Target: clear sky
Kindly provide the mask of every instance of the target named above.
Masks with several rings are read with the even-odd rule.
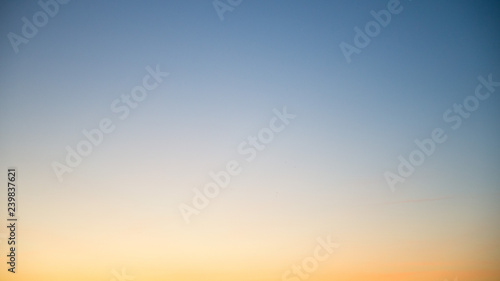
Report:
[[[319,240],[328,237],[341,245],[309,275],[308,280],[434,281],[451,280],[492,281],[500,279],[500,149],[500,87],[484,80],[500,81],[500,5],[495,1],[378,0],[374,1],[219,1],[218,7],[231,7],[220,16],[211,1],[71,1],[65,4],[43,0],[52,15],[34,33],[25,22],[43,21],[43,8],[35,1],[3,1],[0,5],[0,123],[0,163],[3,185],[7,186],[7,167],[18,168],[16,274],[6,271],[7,229],[0,227],[0,280],[112,280],[123,267],[136,280],[306,280],[298,274],[283,274],[313,254]],[[241,170],[204,209],[198,211],[192,202],[195,192],[214,180],[208,174],[225,170],[229,161],[235,161]],[[103,119],[115,130],[103,134],[102,141],[73,169],[66,164],[67,150],[87,140],[82,131],[98,129]],[[441,129],[445,137],[408,177],[400,175],[397,168],[418,148],[414,141],[432,138],[434,129]],[[244,142],[249,149],[249,138],[269,129],[271,119],[283,127],[251,160],[237,148]],[[375,20],[370,11],[390,10],[394,11],[367,46],[356,45],[357,27],[366,34],[365,27]],[[156,86],[132,106],[121,99],[146,81]],[[0,226],[7,224],[7,189],[0,189]],[[357,49],[347,59],[340,46],[343,42]],[[275,116],[285,109],[296,117],[285,122]],[[400,178],[392,190],[386,179],[387,171]],[[72,169],[58,177],[55,162]],[[183,215],[181,205],[196,209],[198,214]],[[129,114],[117,109],[126,105]]]

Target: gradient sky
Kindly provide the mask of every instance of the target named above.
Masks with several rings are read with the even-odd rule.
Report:
[[[474,93],[480,75],[500,82],[500,5],[494,1],[401,1],[402,11],[348,64],[338,45],[344,41],[353,45],[354,27],[364,27],[372,18],[369,11],[385,9],[389,1],[244,1],[220,20],[211,1],[71,1],[60,8],[57,14],[15,53],[6,34],[13,32],[21,36],[22,17],[30,18],[41,9],[35,1],[3,1],[0,6],[0,165],[5,186],[7,167],[18,168],[18,274],[7,273],[5,227],[0,228],[0,280],[113,280],[112,271],[124,269],[137,280],[281,280],[282,273],[312,254],[318,237],[332,236],[342,246],[307,280],[436,281],[448,280],[489,281],[500,280],[500,149],[500,87],[455,131],[442,118],[444,112]],[[210,182],[209,171],[221,171],[229,160],[238,160],[244,171],[187,225],[177,207],[192,200],[194,190]],[[442,128],[449,138],[393,193],[384,179],[384,171],[396,171],[399,155],[406,157],[415,147],[414,140],[428,138],[434,128]],[[110,118],[117,128],[60,183],[51,166],[52,161],[64,162],[66,146],[74,147],[83,137],[81,130],[96,128],[102,118]],[[297,117],[250,163],[236,151],[238,145],[268,125],[274,109],[286,108]],[[123,121],[110,110],[110,103],[143,82],[147,65],[171,74]],[[0,192],[0,225],[6,224],[6,188]]]

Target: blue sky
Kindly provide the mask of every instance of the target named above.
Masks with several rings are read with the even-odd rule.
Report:
[[[192,198],[191,190],[207,182],[209,171],[221,169],[229,159],[243,159],[236,151],[237,145],[267,125],[275,108],[286,108],[298,117],[251,163],[246,163],[231,192],[218,198],[212,210],[197,219],[204,223],[215,222],[226,225],[220,214],[231,212],[265,217],[278,205],[284,211],[275,218],[304,241],[320,231],[338,231],[341,238],[368,223],[363,214],[381,211],[385,203],[448,197],[452,199],[435,202],[437,210],[473,229],[475,219],[482,218],[495,225],[493,233],[498,233],[498,205],[485,202],[499,194],[499,89],[479,106],[458,130],[452,131],[442,116],[445,111],[474,93],[479,77],[492,74],[494,81],[500,81],[499,5],[493,1],[401,1],[402,13],[392,16],[390,23],[348,64],[339,46],[341,42],[353,43],[355,26],[362,28],[373,19],[369,11],[385,9],[389,1],[244,1],[220,20],[211,1],[72,1],[59,7],[59,12],[15,53],[7,36],[10,31],[21,35],[22,17],[31,18],[40,8],[34,0],[1,3],[0,46],[0,162],[2,167],[17,166],[25,183],[26,217],[37,210],[48,215],[51,204],[58,204],[78,215],[87,206],[117,206],[120,211],[109,216],[116,219],[134,212],[132,205],[141,206],[140,214],[147,216],[153,211],[157,220],[171,220],[172,232],[182,237],[183,223],[176,206]],[[415,147],[413,140],[427,138],[437,126],[446,130],[449,139],[393,194],[382,176],[385,171],[397,169],[399,155],[408,155]],[[95,128],[103,117],[112,119],[117,128],[60,184],[51,167],[53,161],[64,161],[66,145],[74,146],[83,139],[81,130]],[[111,102],[141,83],[147,66],[156,67],[171,74],[122,122],[110,109]],[[413,203],[409,213],[421,221],[434,215]],[[33,229],[40,227],[41,216],[25,219]],[[304,218],[295,224],[287,224],[287,213]],[[257,218],[244,217],[240,223],[254,224]],[[459,221],[464,212],[471,212],[472,218]],[[457,229],[442,230],[450,236]],[[347,214],[350,220],[339,218],[340,213]],[[426,226],[434,230],[437,224],[433,222]],[[102,198],[93,198],[91,194],[101,194]],[[253,209],[263,203],[262,210]]]

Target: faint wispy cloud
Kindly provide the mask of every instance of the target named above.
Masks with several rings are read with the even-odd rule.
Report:
[[[407,200],[399,201],[387,202],[376,204],[377,205],[390,205],[399,204],[414,203],[418,203],[434,201],[438,201],[450,199],[454,198],[454,196],[449,196],[447,197],[429,198],[419,199]]]

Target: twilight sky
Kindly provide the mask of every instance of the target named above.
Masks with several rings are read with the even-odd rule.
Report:
[[[112,280],[123,269],[137,280],[257,280],[434,281],[452,280],[491,281],[500,279],[500,149],[500,84],[500,5],[494,1],[377,0],[373,1],[250,1],[220,0],[216,7],[231,7],[220,18],[211,1],[69,1],[41,0],[53,15],[34,32],[25,22],[43,21],[43,9],[37,1],[3,1],[0,6],[0,162],[3,186],[7,185],[7,167],[18,168],[16,274],[7,271],[7,228],[0,228],[0,280]],[[215,182],[209,174],[227,170],[228,163],[237,163],[239,171],[212,199],[203,194],[206,185]],[[331,240],[341,245],[309,271],[303,261],[314,255],[319,240]],[[375,20],[371,12],[391,9],[399,11],[391,16],[374,37],[367,37],[365,27]],[[428,156],[414,142],[432,138],[435,129],[442,131],[442,143],[434,142]],[[78,145],[92,150],[72,167],[67,162],[68,149],[78,152]],[[7,224],[7,189],[0,189],[0,225]],[[93,146],[83,132],[103,131],[102,121],[107,129]],[[408,177],[397,172],[402,160],[415,167]],[[342,41],[357,49],[347,60],[340,48]],[[403,180],[391,189],[384,175],[389,172]],[[241,149],[254,150],[256,157],[249,161]],[[188,224],[180,206],[191,207]],[[266,147],[251,145],[253,135]],[[192,201],[208,203],[199,211]],[[134,95],[147,88],[146,94],[134,101]],[[365,46],[355,45],[364,38],[371,41]],[[54,165],[67,171],[58,177]],[[283,120],[283,110],[295,117]]]

